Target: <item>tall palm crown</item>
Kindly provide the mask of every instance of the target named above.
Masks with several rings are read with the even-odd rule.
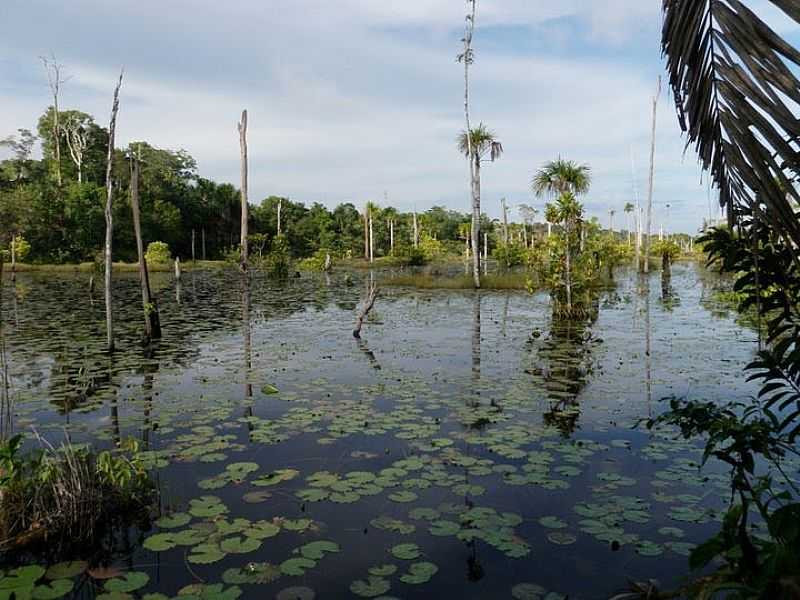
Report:
[[[488,154],[491,161],[498,159],[503,154],[503,148],[501,143],[496,138],[495,134],[482,123],[476,127],[471,129],[469,140],[466,131],[462,131],[457,140],[459,150],[465,157],[469,158],[470,144],[477,160],[481,160]]]
[[[625,204],[624,208],[624,212],[626,213],[630,213],[634,211],[634,205],[631,203],[629,202]]]
[[[576,195],[586,193],[591,185],[590,166],[572,161],[560,159],[546,163],[546,164],[538,170],[532,181],[532,189],[537,196],[550,195],[559,195],[569,192]]]

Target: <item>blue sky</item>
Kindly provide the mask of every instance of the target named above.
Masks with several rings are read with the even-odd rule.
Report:
[[[126,68],[118,130],[118,145],[143,138],[160,147],[185,149],[197,159],[202,176],[238,183],[238,143],[236,125],[242,107],[249,110],[252,202],[272,193],[331,206],[342,201],[384,200],[404,210],[438,204],[465,211],[469,205],[466,161],[456,152],[454,139],[463,126],[463,71],[454,59],[460,48],[466,2],[462,0],[228,0],[116,0],[4,0],[0,5],[0,138],[22,127],[31,127],[50,100],[39,56],[54,52],[70,77],[64,88],[62,106],[92,113],[105,125],[116,75],[121,65]],[[659,49],[660,0],[479,0],[472,88],[472,117],[493,129],[506,148],[502,160],[483,169],[483,210],[499,217],[499,199],[505,196],[512,207],[522,203],[543,206],[529,191],[530,177],[543,162],[559,156],[591,164],[594,182],[584,202],[589,213],[607,223],[609,207],[617,210],[616,225],[623,223],[622,208],[636,189],[643,200],[647,183],[651,97],[663,68]],[[654,204],[656,228],[663,223],[671,231],[695,231],[709,211],[706,189],[692,151],[686,154],[666,85],[659,103]],[[765,0],[746,2],[796,45],[799,28]]]

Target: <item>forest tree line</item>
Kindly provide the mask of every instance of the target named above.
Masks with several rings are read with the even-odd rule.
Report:
[[[56,263],[92,261],[101,251],[104,236],[105,172],[108,130],[97,124],[93,116],[77,110],[59,110],[57,130],[54,126],[55,111],[51,106],[40,116],[35,132],[25,129],[0,141],[11,157],[0,162],[0,244],[6,249],[13,237],[20,236],[30,245],[27,262]],[[241,225],[240,191],[233,185],[200,177],[195,160],[187,151],[160,149],[143,140],[115,150],[113,166],[115,260],[134,261],[136,252],[129,198],[130,170],[128,157],[134,149],[140,159],[139,189],[144,243],[159,241],[167,243],[172,253],[185,259],[191,257],[193,236],[196,259],[219,259],[238,248]],[[372,220],[374,256],[381,256],[414,244],[414,214],[369,202],[361,206],[345,201],[331,210],[317,202],[310,205],[271,195],[249,209],[249,233],[255,237],[250,249],[251,255],[268,250],[280,227],[293,256],[304,257],[323,249],[339,256],[365,256],[365,208]],[[428,237],[461,249],[469,232],[470,215],[436,206],[417,214],[417,240]],[[491,233],[496,224],[484,216],[480,231]],[[41,159],[34,158],[37,143],[41,148]],[[510,224],[511,230],[523,227],[519,224]],[[54,132],[58,131],[59,153]]]

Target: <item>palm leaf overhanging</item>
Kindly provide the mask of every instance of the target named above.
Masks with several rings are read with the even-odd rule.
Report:
[[[791,201],[800,203],[800,196],[793,183],[799,174],[798,143],[800,139],[800,121],[797,116],[800,103],[800,84],[793,69],[800,64],[800,53],[778,35],[739,0],[663,0],[664,17],[662,44],[681,127],[687,134],[687,146],[694,144],[704,168],[709,169],[720,194],[720,204],[726,208],[731,224],[754,218],[766,221],[796,246],[800,246],[800,226]],[[794,20],[800,23],[800,4],[795,0],[768,0]]]

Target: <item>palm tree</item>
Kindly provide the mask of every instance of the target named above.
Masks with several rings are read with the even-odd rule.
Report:
[[[573,229],[579,220],[582,213],[582,207],[577,201],[576,196],[587,192],[591,184],[590,166],[559,158],[554,161],[550,161],[537,171],[532,181],[532,188],[537,197],[548,196],[557,196],[556,205],[548,204],[546,211],[546,218],[549,223],[562,223],[565,230],[566,239],[565,256],[566,265],[565,281],[568,311],[571,311],[571,248],[570,241]]]
[[[624,207],[624,211],[628,216],[628,244],[630,247],[631,241],[631,231],[632,227],[631,220],[631,215],[634,210],[634,206],[631,202],[627,202]]]
[[[612,208],[610,210],[609,208],[610,222],[610,232],[613,237],[614,229],[614,216],[616,212],[616,210]]]
[[[569,192],[577,196],[587,192],[591,182],[590,169],[589,165],[580,165],[574,161],[570,161],[559,158],[546,164],[538,170],[532,181],[532,188],[537,197],[548,196],[554,197]]]
[[[581,219],[583,212],[583,208],[571,191],[565,191],[557,198],[555,203],[547,203],[546,208],[546,217],[549,222],[561,224],[564,230],[565,240],[565,269],[564,278],[566,297],[567,312],[570,313],[572,308],[572,276],[571,271],[572,237]]]
[[[471,193],[472,197],[472,230],[471,235],[473,248],[480,248],[480,196],[481,192],[480,183],[480,164],[487,160],[493,162],[501,156],[503,151],[502,145],[496,138],[495,134],[481,123],[476,128],[472,128],[468,134],[466,130],[461,133],[457,139],[458,149],[469,160],[472,167]],[[480,288],[480,252],[473,252],[473,275],[475,287]]]
[[[662,47],[681,127],[687,134],[687,143],[695,145],[704,169],[709,170],[731,224],[745,225],[755,218],[778,231],[796,255],[800,253],[800,224],[791,205],[800,201],[800,189],[790,181],[798,172],[797,150],[793,140],[800,138],[800,127],[795,108],[800,81],[796,67],[800,62],[799,53],[750,9],[738,2],[731,8],[725,3],[663,0]],[[799,18],[796,2],[773,0],[763,5],[775,5],[796,22]]]

